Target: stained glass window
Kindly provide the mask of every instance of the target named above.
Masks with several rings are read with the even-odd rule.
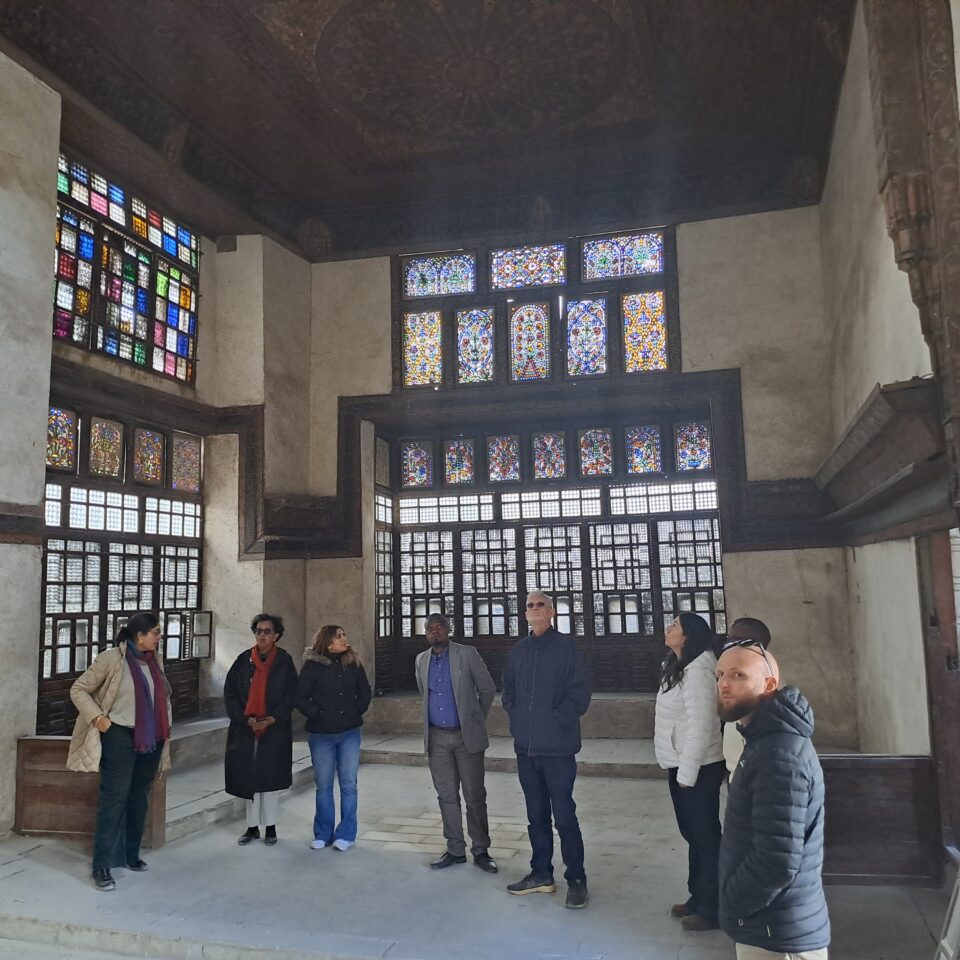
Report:
[[[582,476],[605,475],[612,474],[613,468],[611,434],[610,430],[604,429],[591,429],[582,432],[580,436],[580,456],[581,472]]]
[[[406,313],[403,317],[404,384],[408,386],[442,383],[442,326],[441,313],[436,311],[417,313]]]
[[[475,449],[473,440],[463,439],[456,439],[444,442],[444,467],[445,483],[450,484],[459,484],[472,483],[474,479],[474,473]]]
[[[491,381],[494,377],[494,311],[492,307],[465,310],[457,313],[458,383],[474,383]]]
[[[712,467],[712,456],[710,427],[707,422],[696,421],[681,424],[677,426],[675,432],[676,454],[676,463],[678,471],[706,470]]]
[[[91,312],[95,258],[95,230],[93,221],[57,204],[55,304],[54,309],[54,337],[85,345],[88,341]]]
[[[94,323],[92,345],[97,350],[146,367],[149,331],[150,295],[152,257],[148,251],[112,232],[105,232],[101,247],[100,297],[101,309],[97,319],[106,322]]]
[[[76,161],[70,160],[61,152],[58,167],[58,193],[72,202],[89,209],[103,219],[131,232],[168,256],[174,258],[196,270],[199,266],[199,239],[196,233],[149,207],[118,184],[110,182],[101,174]]]
[[[519,440],[518,436],[499,436],[487,438],[488,479],[493,482],[520,480],[520,461]]]
[[[662,472],[662,462],[660,428],[654,424],[645,426],[629,427],[625,430],[626,448],[627,472],[633,474],[658,473]]]
[[[546,302],[519,306],[511,309],[510,318],[511,342],[511,360],[512,378],[516,381],[543,379],[549,377],[550,369],[549,306]]]
[[[153,325],[153,370],[181,380],[191,380],[196,347],[197,312],[197,292],[195,282],[187,273],[176,266],[159,258],[157,265],[153,303],[154,316]],[[148,294],[144,299],[144,305],[148,310],[150,298]]]
[[[491,285],[493,289],[512,289],[526,287],[551,285],[564,283],[566,278],[565,248],[563,244],[541,246],[525,246],[493,251],[491,258]]]
[[[403,487],[430,487],[433,482],[433,457],[430,443],[424,442],[412,442],[403,446],[401,450],[401,479]]]
[[[607,372],[607,335],[606,302],[603,298],[590,300],[570,300],[567,306],[567,373],[571,376],[585,376],[603,374]]]
[[[566,476],[565,442],[564,433],[549,433],[534,433],[532,440],[533,464],[534,479],[560,479]]]
[[[584,280],[642,275],[659,273],[663,271],[663,234],[658,231],[638,234],[624,235],[586,241],[582,245],[582,275]]]
[[[77,461],[77,431],[78,421],[76,412],[61,407],[51,406],[48,412],[46,459],[47,466],[56,469],[75,470]]]
[[[92,416],[90,423],[90,437],[89,468],[91,473],[97,476],[112,478],[121,478],[123,464],[123,425],[114,421]]]
[[[411,258],[403,263],[404,297],[408,298],[467,293],[474,292],[476,287],[476,261],[472,254],[459,253],[447,255]]]
[[[624,332],[625,370],[631,372],[666,370],[668,365],[667,350],[667,338],[663,291],[646,292],[625,295],[622,300],[622,308]]]
[[[180,433],[174,433],[172,441],[172,485],[173,489],[199,493],[201,477],[201,440],[197,437]]]
[[[134,429],[133,477],[136,482],[154,485],[159,485],[163,483],[164,475],[164,436],[158,432],[141,428]]]

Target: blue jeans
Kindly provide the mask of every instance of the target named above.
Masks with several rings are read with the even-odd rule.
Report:
[[[314,838],[330,844],[336,839],[355,842],[357,831],[357,777],[359,765],[362,727],[357,727],[338,734],[308,734],[316,791],[316,803],[314,823]],[[339,782],[341,815],[340,821],[335,828],[336,816],[333,786],[335,772]]]

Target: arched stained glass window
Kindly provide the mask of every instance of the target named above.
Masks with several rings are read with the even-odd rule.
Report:
[[[624,337],[625,369],[627,373],[661,370],[666,370],[668,366],[666,322],[664,306],[664,295],[661,290],[647,293],[636,293],[625,295],[622,299],[622,308]]]
[[[660,428],[656,424],[647,426],[629,427],[625,430],[627,471],[632,474],[660,473],[663,469],[662,460]]]
[[[473,254],[457,253],[457,254],[410,258],[403,263],[404,298],[444,295],[449,295],[474,292],[476,287],[476,262]]]
[[[174,432],[172,444],[172,487],[177,490],[192,492],[199,492],[201,479],[201,442],[198,437]]]
[[[77,463],[77,445],[78,419],[75,411],[51,405],[48,414],[46,464],[53,469],[75,471]]]
[[[511,309],[510,315],[512,380],[518,381],[544,379],[550,376],[549,306],[546,302],[522,305]]]
[[[491,285],[493,289],[513,289],[525,287],[563,284],[566,278],[565,245],[559,244],[542,246],[525,246],[493,251],[491,258]]]
[[[475,477],[475,449],[473,440],[461,439],[444,441],[444,479],[447,484],[454,485],[472,483]]]
[[[520,479],[520,461],[519,438],[515,436],[487,437],[488,479],[493,482],[508,481],[515,481]]]
[[[457,313],[458,383],[473,383],[488,382],[494,380],[494,311],[492,307],[465,310]]]
[[[164,477],[164,436],[158,432],[137,427],[134,431],[133,460],[133,478],[136,482],[153,485],[162,485]]]
[[[564,434],[555,432],[535,433],[532,439],[533,463],[533,473],[535,479],[563,479],[566,475],[565,442]]]
[[[604,374],[607,370],[607,333],[606,302],[604,298],[589,300],[571,300],[567,306],[567,372],[569,376],[586,376]]]
[[[437,384],[442,382],[442,327],[441,314],[438,310],[419,313],[406,313],[403,317],[404,384],[408,386],[414,385]]]
[[[676,459],[677,471],[686,471],[705,470],[712,467],[712,450],[710,424],[701,420],[677,425],[675,429]]]
[[[611,432],[607,429],[589,429],[581,433],[579,442],[581,471],[582,476],[608,475],[613,473],[613,466]]]
[[[90,437],[89,468],[92,475],[117,479],[121,477],[123,464],[123,438],[124,428],[121,423],[98,417],[92,417],[90,423]]]
[[[404,445],[401,450],[401,482],[404,487],[430,487],[433,482],[433,455],[430,443],[417,441]]]
[[[663,234],[659,232],[648,232],[584,241],[582,248],[582,272],[584,280],[654,274],[663,272]]]

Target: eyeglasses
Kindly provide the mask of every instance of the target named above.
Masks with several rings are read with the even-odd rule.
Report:
[[[739,638],[726,641],[722,647],[722,653],[735,647],[739,647],[750,650],[762,656],[770,675],[773,676],[773,671],[772,666],[766,654],[765,649],[761,641],[751,638]]]
[[[542,608],[547,606],[546,602],[542,601],[538,601],[536,602],[526,602],[526,608],[529,609],[538,608]]]

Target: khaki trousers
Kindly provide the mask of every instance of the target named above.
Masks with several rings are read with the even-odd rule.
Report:
[[[799,953],[785,953],[774,951],[770,951],[757,947],[736,943],[736,950],[737,960],[828,960],[828,952],[827,948],[811,951],[806,951]]]

